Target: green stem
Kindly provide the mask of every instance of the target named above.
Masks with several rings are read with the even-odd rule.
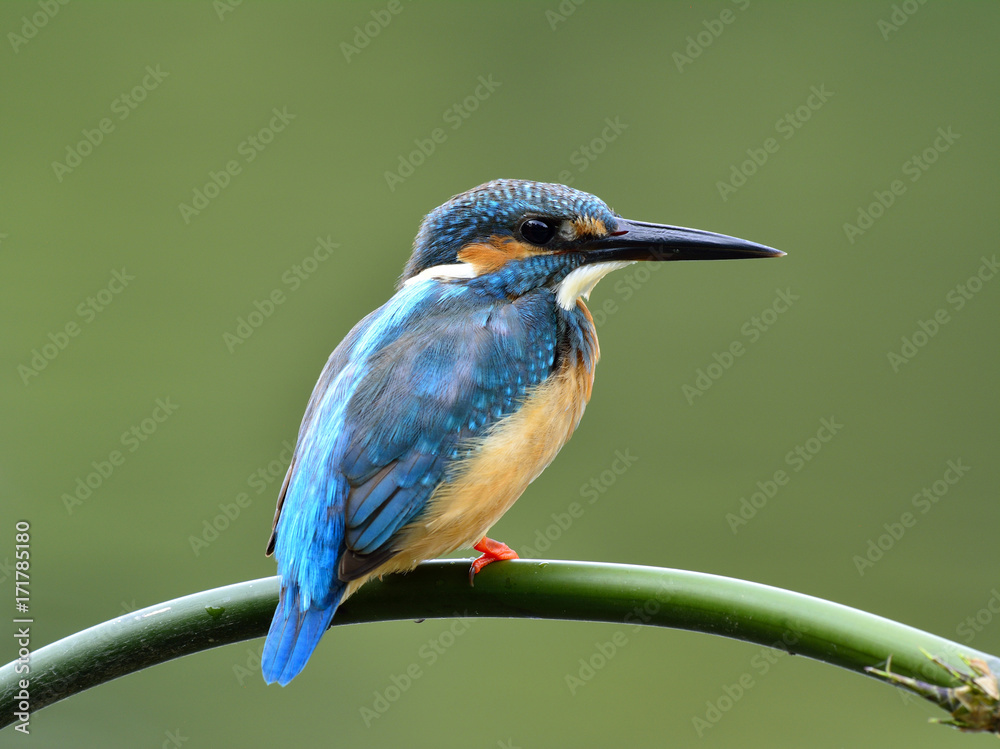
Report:
[[[598,621],[634,625],[664,626],[726,636],[782,649],[862,673],[866,667],[883,665],[891,654],[893,672],[942,686],[955,686],[956,680],[925,657],[922,648],[958,668],[964,664],[958,654],[984,660],[995,673],[1000,673],[1000,660],[920,630],[835,603],[755,583],[687,571],[597,563],[523,560],[493,564],[477,576],[475,587],[469,587],[467,560],[442,560],[423,563],[411,573],[368,584],[340,608],[334,620],[335,625],[387,620],[462,617],[508,617]],[[32,712],[93,686],[183,655],[265,635],[277,602],[277,578],[265,578],[197,593],[131,613],[69,636],[30,654],[29,708]],[[0,727],[16,722],[20,678],[16,661],[0,668]]]

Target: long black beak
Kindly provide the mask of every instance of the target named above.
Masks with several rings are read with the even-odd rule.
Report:
[[[577,249],[584,251],[590,262],[629,261],[707,260],[756,258],[761,257],[781,257],[787,253],[764,245],[730,236],[701,230],[618,219],[616,230],[609,235],[587,242]]]

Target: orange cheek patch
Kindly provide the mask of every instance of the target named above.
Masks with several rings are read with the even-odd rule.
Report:
[[[608,235],[608,231],[603,221],[599,219],[590,217],[582,217],[573,220],[573,225],[578,237],[586,235],[601,237]]]
[[[510,261],[516,259],[522,259],[539,253],[529,246],[510,238],[502,238],[493,236],[488,243],[477,243],[468,245],[460,250],[456,256],[459,261],[472,265],[476,270],[477,276],[497,271]]]

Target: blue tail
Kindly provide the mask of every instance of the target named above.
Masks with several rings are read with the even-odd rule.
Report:
[[[264,680],[269,684],[276,682],[284,686],[302,671],[329,625],[341,599],[342,589],[323,608],[314,605],[304,612],[299,609],[299,594],[295,585],[282,589],[280,599],[266,639],[262,656],[262,669]]]

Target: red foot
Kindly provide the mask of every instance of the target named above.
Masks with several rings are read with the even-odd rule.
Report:
[[[470,567],[469,575],[470,585],[474,585],[474,579],[475,575],[488,565],[496,561],[503,560],[510,560],[519,558],[516,552],[503,543],[484,537],[480,542],[473,547],[476,550],[482,552],[482,556],[473,561]]]

